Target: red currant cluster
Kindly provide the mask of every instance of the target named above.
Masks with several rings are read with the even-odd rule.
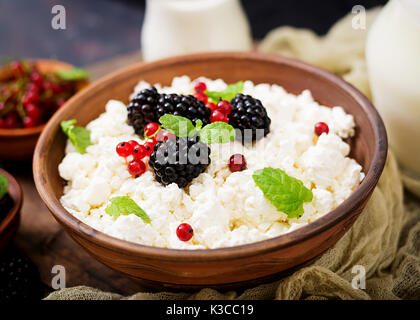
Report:
[[[37,69],[36,65],[25,61],[16,61],[2,68],[0,72],[0,128],[12,129],[13,128],[31,128],[40,125],[48,120],[55,111],[69,98],[77,91],[77,83],[59,79],[55,74],[43,74]]]
[[[210,119],[211,122],[223,122],[228,123],[229,119],[228,117],[232,110],[232,106],[229,101],[221,100],[217,103],[217,105],[213,103],[208,101],[208,96],[203,92],[208,89],[204,82],[199,82],[194,86],[195,92],[194,96],[199,100],[203,101],[207,107],[211,109],[212,113]]]
[[[162,130],[158,123],[153,122],[148,124],[145,128],[144,136],[146,137],[146,142],[143,144],[139,144],[136,140],[131,140],[127,142],[122,142],[117,145],[116,150],[118,155],[125,158],[132,157],[132,159],[127,163],[127,167],[130,174],[135,178],[141,176],[146,170],[146,163],[145,158],[150,156],[153,151],[155,144],[168,139],[175,138],[175,135],[166,130]]]

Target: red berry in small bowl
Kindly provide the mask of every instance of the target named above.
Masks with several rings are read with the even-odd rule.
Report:
[[[208,100],[208,99],[207,95],[202,92],[196,92],[194,95],[194,97],[203,102],[206,104],[207,104]]]
[[[15,77],[19,77],[23,75],[25,73],[24,68],[21,62],[17,61],[14,61],[11,65],[11,69],[15,76]]]
[[[229,115],[231,113],[232,109],[232,104],[231,106],[230,102],[224,100],[220,100],[217,105],[217,110],[222,112],[227,115]]]
[[[319,136],[324,133],[328,134],[329,133],[329,129],[328,125],[324,122],[317,122],[314,129],[315,134]]]
[[[4,124],[5,128],[9,129],[18,128],[19,126],[19,117],[16,113],[12,112],[10,113],[8,113],[4,118]]]
[[[39,95],[36,92],[32,91],[28,91],[24,98],[22,103],[26,106],[27,105],[31,103],[38,103],[39,99]]]
[[[178,237],[181,241],[188,241],[193,237],[194,233],[192,228],[189,224],[185,223],[181,223],[177,228],[176,233]]]
[[[198,82],[196,83],[194,88],[196,92],[203,92],[208,89],[207,88],[207,87],[205,83],[203,82]]]
[[[41,117],[41,109],[35,105],[33,104],[29,104],[25,106],[26,115],[29,117],[36,119],[40,119]]]
[[[153,122],[148,124],[147,124],[144,131],[144,135],[147,137],[149,137],[156,133],[160,128],[160,127],[159,123]]]
[[[224,113],[216,109],[211,115],[210,120],[212,123],[215,122],[223,122],[227,123],[229,121],[228,116]]]
[[[37,119],[29,116],[25,116],[23,120],[23,124],[25,128],[32,128],[36,126],[37,126],[38,122]]]
[[[43,83],[43,79],[40,73],[36,71],[35,71],[31,73],[30,78],[31,82],[35,84],[36,86],[41,87],[42,87]]]
[[[241,154],[235,154],[231,156],[229,160],[229,168],[231,172],[237,172],[245,170],[246,168],[247,163],[245,157]]]
[[[133,147],[130,143],[126,142],[120,142],[116,147],[116,151],[118,155],[125,158],[131,155],[133,150]]]
[[[131,175],[135,177],[138,177],[142,175],[146,170],[146,166],[144,162],[139,160],[134,160],[128,163],[128,170]]]

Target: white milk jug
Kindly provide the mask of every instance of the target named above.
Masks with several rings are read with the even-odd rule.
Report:
[[[252,39],[248,22],[239,0],[146,0],[146,11],[141,40],[143,57],[144,61],[149,61],[171,56],[198,52],[221,51],[247,51],[252,49]]]
[[[366,54],[369,76],[374,103],[385,122],[391,149],[395,152],[401,169],[406,187],[413,192],[420,196],[420,0],[391,0],[384,8],[370,30],[367,41]]]

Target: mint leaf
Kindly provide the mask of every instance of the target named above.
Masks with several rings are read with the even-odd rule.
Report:
[[[257,186],[263,191],[264,195],[278,210],[287,214],[289,218],[298,218],[304,213],[303,203],[312,201],[313,197],[312,191],[305,187],[302,181],[287,175],[283,170],[268,167],[263,169],[255,171],[253,175],[253,178]]]
[[[214,143],[227,143],[235,139],[235,129],[230,125],[226,123],[222,122],[214,122],[207,125],[201,130],[200,135],[200,141],[207,144]]]
[[[220,99],[228,101],[231,101],[237,94],[242,93],[244,85],[244,81],[239,81],[239,82],[232,84],[228,85],[226,89],[222,91],[205,91],[205,93],[208,97],[210,101],[210,102],[217,103]]]
[[[65,81],[76,81],[83,80],[89,78],[89,73],[87,70],[80,68],[75,68],[71,69],[68,69],[56,70],[55,73],[58,77]]]
[[[144,222],[148,223],[152,222],[146,213],[141,207],[137,205],[135,201],[126,196],[120,196],[118,197],[114,197],[110,199],[110,203],[104,211],[111,216],[116,217],[123,215],[128,215],[133,214],[141,218]]]
[[[196,124],[195,128],[192,121],[187,118],[181,116],[177,116],[170,114],[165,114],[159,118],[159,122],[161,123],[162,127],[176,135],[178,137],[187,137],[199,133],[200,137],[200,141],[207,144],[214,143],[226,143],[235,140],[235,129],[230,125],[226,123],[222,122],[215,122],[205,126],[204,128],[201,128],[203,124],[201,120],[196,120]]]
[[[199,119],[197,119],[196,122],[195,128],[197,131],[201,129],[203,125],[203,122]]]
[[[60,124],[62,130],[67,136],[75,148],[77,152],[82,154],[86,153],[86,148],[91,145],[92,145],[90,137],[90,131],[82,127],[75,126],[76,120],[72,120],[62,121]]]
[[[68,135],[68,133],[71,127],[73,127],[75,125],[76,121],[77,120],[74,119],[70,120],[62,121],[60,124],[61,127],[63,132],[67,135]]]
[[[192,122],[187,118],[181,116],[177,116],[170,114],[165,114],[159,118],[159,121],[163,127],[178,137],[186,137],[190,135],[195,129],[195,128]]]
[[[7,179],[4,175],[0,174],[0,200],[8,193],[8,189],[9,183]]]

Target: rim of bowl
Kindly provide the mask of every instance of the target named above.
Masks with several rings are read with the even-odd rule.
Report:
[[[371,165],[365,177],[356,190],[336,208],[313,222],[288,233],[272,238],[252,243],[229,247],[210,249],[175,249],[149,246],[120,239],[106,234],[90,226],[73,216],[64,208],[56,197],[48,193],[46,187],[42,184],[46,180],[37,175],[38,169],[46,162],[41,159],[45,151],[45,143],[47,138],[60,122],[60,118],[65,109],[72,106],[78,98],[89,93],[88,89],[78,93],[70,99],[64,108],[55,113],[46,126],[38,141],[34,155],[33,169],[36,186],[43,201],[59,222],[88,241],[114,252],[123,252],[163,261],[170,261],[182,259],[183,262],[232,260],[267,253],[305,241],[330,228],[352,213],[356,209],[364,204],[375,187],[381,175],[386,162],[388,146],[386,130],[383,122],[374,106],[361,92],[341,78],[328,71],[297,60],[275,55],[252,52],[221,52],[217,53],[202,53],[173,57],[147,63],[141,62],[113,72],[90,85],[89,90],[99,89],[112,78],[121,74],[143,71],[169,65],[221,59],[238,59],[266,61],[285,64],[314,74],[336,84],[350,95],[360,105],[373,128],[375,139],[375,150]]]
[[[13,206],[6,215],[3,220],[0,221],[0,234],[2,234],[5,229],[13,222],[19,213],[22,206],[23,200],[23,193],[20,185],[17,181],[11,174],[4,170],[5,169],[0,168],[0,173],[6,177],[9,182],[9,186],[8,191],[10,196],[14,202]],[[13,187],[16,191],[17,195],[16,200],[10,191]]]
[[[1,128],[0,131],[0,137],[12,137],[29,136],[36,135],[40,134],[45,127],[46,123],[43,124],[32,128],[21,128],[7,129]]]
[[[48,118],[48,121],[39,125],[32,128],[16,128],[10,129],[0,128],[0,137],[19,137],[26,136],[39,135],[45,127],[47,122],[50,120]],[[74,65],[63,61],[52,59],[27,59],[36,64],[41,68],[54,68],[58,67],[67,68],[73,68]],[[57,112],[57,111],[53,113],[55,114]]]

